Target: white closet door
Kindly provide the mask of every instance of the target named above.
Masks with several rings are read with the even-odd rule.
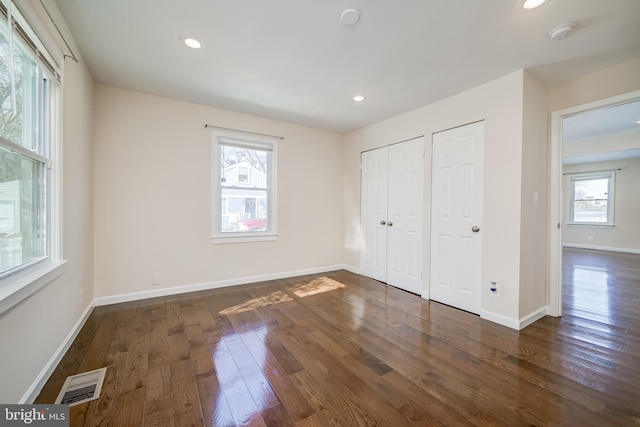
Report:
[[[361,164],[362,170],[361,175],[361,253],[360,270],[361,274],[386,283],[387,271],[387,230],[386,221],[387,215],[388,171],[388,152],[387,147],[362,153]]]
[[[438,133],[433,135],[432,180],[431,267],[430,298],[438,301],[479,315],[481,308],[482,211],[484,130],[484,121]]]
[[[387,271],[387,283],[414,293],[421,294],[422,290],[423,203],[424,137],[389,146],[389,188],[388,197],[389,201],[387,218],[388,236]]]
[[[362,238],[360,270],[362,274],[417,294],[422,293],[423,194],[424,137],[362,153],[362,191],[361,210]]]

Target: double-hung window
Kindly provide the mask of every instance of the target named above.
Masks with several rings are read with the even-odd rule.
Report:
[[[604,172],[579,174],[571,175],[569,180],[570,188],[569,224],[575,225],[606,226],[614,226],[614,204],[615,172],[611,171]]]
[[[56,198],[54,189],[56,180],[52,170],[56,170],[55,125],[58,83],[54,73],[53,62],[24,19],[9,0],[0,0],[0,301],[3,301],[2,310],[7,309],[7,300],[17,301],[17,294],[27,296],[23,289],[50,273],[58,261],[57,240],[57,227],[53,205]],[[11,26],[7,21],[7,15],[11,15]]]
[[[276,191],[276,180],[277,138],[220,129],[213,132],[212,149],[213,178],[212,183],[212,231],[211,242],[215,244],[275,240],[277,236]]]

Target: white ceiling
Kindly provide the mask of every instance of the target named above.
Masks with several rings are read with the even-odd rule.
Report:
[[[524,11],[519,0],[95,0],[55,0],[97,82],[299,124],[343,132],[347,132],[436,101],[526,67],[545,84],[554,85],[640,56],[640,0],[550,0],[538,9]],[[576,22],[577,30],[571,37],[559,42],[550,41],[547,32],[565,22]],[[196,35],[207,45],[203,51],[191,51],[179,44],[180,35]],[[339,19],[343,9],[358,8],[362,17],[356,25],[348,28]],[[356,93],[366,94],[366,101],[357,105],[351,98]]]
[[[593,137],[613,134],[623,132],[634,131],[640,129],[640,110],[640,100],[596,109],[584,112],[570,117],[564,118],[562,124],[563,140],[565,143]]]
[[[602,107],[577,114],[573,116],[567,117],[562,120],[562,138],[565,149],[564,153],[563,164],[567,165],[572,164],[600,162],[627,159],[640,157],[640,100],[635,100],[630,102]],[[622,148],[614,142],[622,137],[628,141]],[[592,144],[594,140],[598,141],[598,146],[594,153]],[[570,151],[573,155],[568,155],[566,151]]]

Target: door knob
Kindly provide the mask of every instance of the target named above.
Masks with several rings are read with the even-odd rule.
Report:
[[[393,222],[389,221],[387,225],[389,226],[393,226]]]
[[[386,225],[386,222],[383,220],[381,220],[380,223],[380,225],[384,225],[382,226]]]
[[[479,232],[480,228],[477,226],[473,226],[471,229],[471,231],[475,233]]]

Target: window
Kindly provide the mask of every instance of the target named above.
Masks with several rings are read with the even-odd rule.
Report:
[[[212,234],[212,244],[275,240],[277,236],[276,221],[276,167],[277,139],[239,132],[219,130],[213,133]]]
[[[595,174],[579,174],[575,175],[570,178],[570,207],[569,224],[584,225],[600,225],[613,226],[614,190],[615,176],[615,172],[603,172]]]
[[[54,219],[56,210],[54,206],[57,202],[56,184],[58,171],[56,167],[55,124],[58,84],[52,66],[52,61],[33,32],[14,6],[5,0],[0,1],[0,292],[0,313],[7,308],[7,299],[17,303],[16,295],[28,295],[36,290],[29,286],[45,277],[58,267],[57,234],[58,226]],[[9,27],[6,17],[11,12],[13,28]],[[31,288],[28,294],[22,288]],[[52,261],[46,265],[40,261]]]
[[[249,182],[249,167],[242,166],[238,166],[237,168],[238,178],[238,183],[244,184],[248,184]]]

